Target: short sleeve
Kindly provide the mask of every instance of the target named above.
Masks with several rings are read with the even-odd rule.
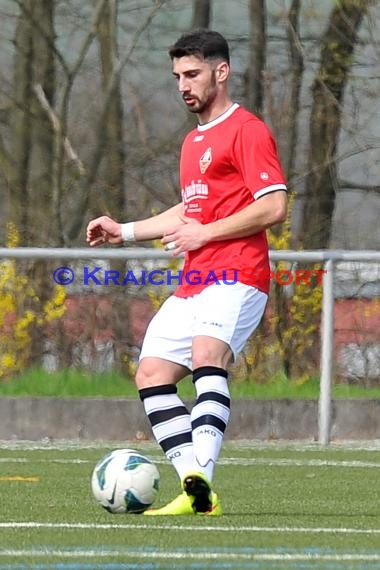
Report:
[[[255,200],[271,192],[281,190],[287,190],[285,179],[279,159],[274,139],[268,127],[260,119],[253,119],[244,123],[238,131],[233,149],[234,157],[233,156],[234,163],[240,171],[246,186],[251,192]]]

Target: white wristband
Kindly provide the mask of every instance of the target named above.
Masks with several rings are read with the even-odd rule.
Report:
[[[129,223],[125,223],[121,224],[121,235],[122,239],[124,242],[131,241],[135,241],[135,236],[134,229],[135,223],[133,222],[127,222]]]

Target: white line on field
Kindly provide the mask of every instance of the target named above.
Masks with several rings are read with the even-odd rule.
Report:
[[[235,532],[292,533],[302,533],[319,534],[323,533],[332,534],[380,534],[380,529],[375,528],[371,529],[349,528],[301,527],[273,527],[243,526],[239,527],[233,526],[204,526],[186,525],[182,526],[166,524],[142,524],[125,523],[121,524],[101,523],[48,523],[42,522],[30,521],[28,522],[0,522],[0,528],[22,529],[29,528],[75,529],[100,529],[104,530],[127,529],[170,530],[193,531]]]
[[[65,558],[78,558],[82,557],[89,558],[106,558],[116,557],[146,559],[160,559],[169,560],[173,559],[212,560],[235,560],[268,561],[353,561],[380,561],[380,554],[362,554],[338,553],[334,554],[312,553],[254,553],[232,552],[201,552],[197,553],[185,551],[181,552],[179,551],[173,552],[161,551],[147,552],[126,550],[76,550],[72,551],[57,549],[26,550],[6,549],[0,551],[0,556],[7,557],[45,557],[47,556]]]
[[[68,450],[91,449],[100,449],[120,447],[137,448],[143,450],[157,450],[157,445],[153,440],[143,441],[104,441],[58,440],[50,440],[49,439],[36,441],[26,440],[0,440],[0,449],[19,450]],[[282,449],[280,450],[307,451],[317,451],[322,448],[318,442],[305,440],[248,440],[225,440],[224,448],[241,449],[270,450]],[[380,439],[375,440],[353,440],[331,441],[328,449],[332,451],[376,451],[380,450]]]
[[[354,468],[380,468],[380,462],[360,461],[361,460],[349,461],[345,461],[314,459],[259,458],[248,458],[231,457],[227,458],[222,458],[218,460],[218,465],[231,465],[248,466],[263,465],[274,466],[317,467],[331,467]],[[71,464],[93,464],[95,461],[78,458],[66,459],[52,458],[54,459],[38,459],[27,457],[1,457],[0,463],[48,463]],[[154,462],[158,464],[169,464],[166,458],[151,456]]]
[[[358,461],[360,460],[349,461],[309,459],[263,458],[223,458],[217,461],[222,465],[237,464],[247,466],[258,464],[273,466],[300,466],[323,467],[327,466],[338,467],[347,467],[352,468],[356,467],[365,468],[380,468],[380,462]]]
[[[94,463],[94,461],[86,460],[77,458],[69,459],[57,459],[59,458],[51,459],[45,459],[26,457],[2,457],[0,459],[0,463],[47,463],[70,464],[85,464]]]

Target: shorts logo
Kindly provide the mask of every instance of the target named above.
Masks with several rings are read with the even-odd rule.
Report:
[[[269,178],[269,174],[266,172],[261,172],[260,175],[261,180],[268,180]]]
[[[201,157],[199,163],[200,161],[200,170],[202,174],[204,174],[210,165],[212,161],[212,154],[211,147],[209,147],[204,153]]]
[[[205,325],[217,327],[221,328],[223,325],[220,323],[212,321],[208,322],[209,321],[203,321],[202,324]]]

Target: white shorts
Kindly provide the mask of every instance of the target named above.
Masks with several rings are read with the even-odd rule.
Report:
[[[200,335],[208,336],[222,340],[229,345],[235,358],[243,348],[247,340],[259,324],[264,312],[268,297],[265,293],[253,287],[238,282],[233,284],[212,284],[194,296],[186,298],[171,296],[163,304],[148,326],[141,351],[140,360],[145,357],[157,357],[180,364],[192,370],[192,338]]]

